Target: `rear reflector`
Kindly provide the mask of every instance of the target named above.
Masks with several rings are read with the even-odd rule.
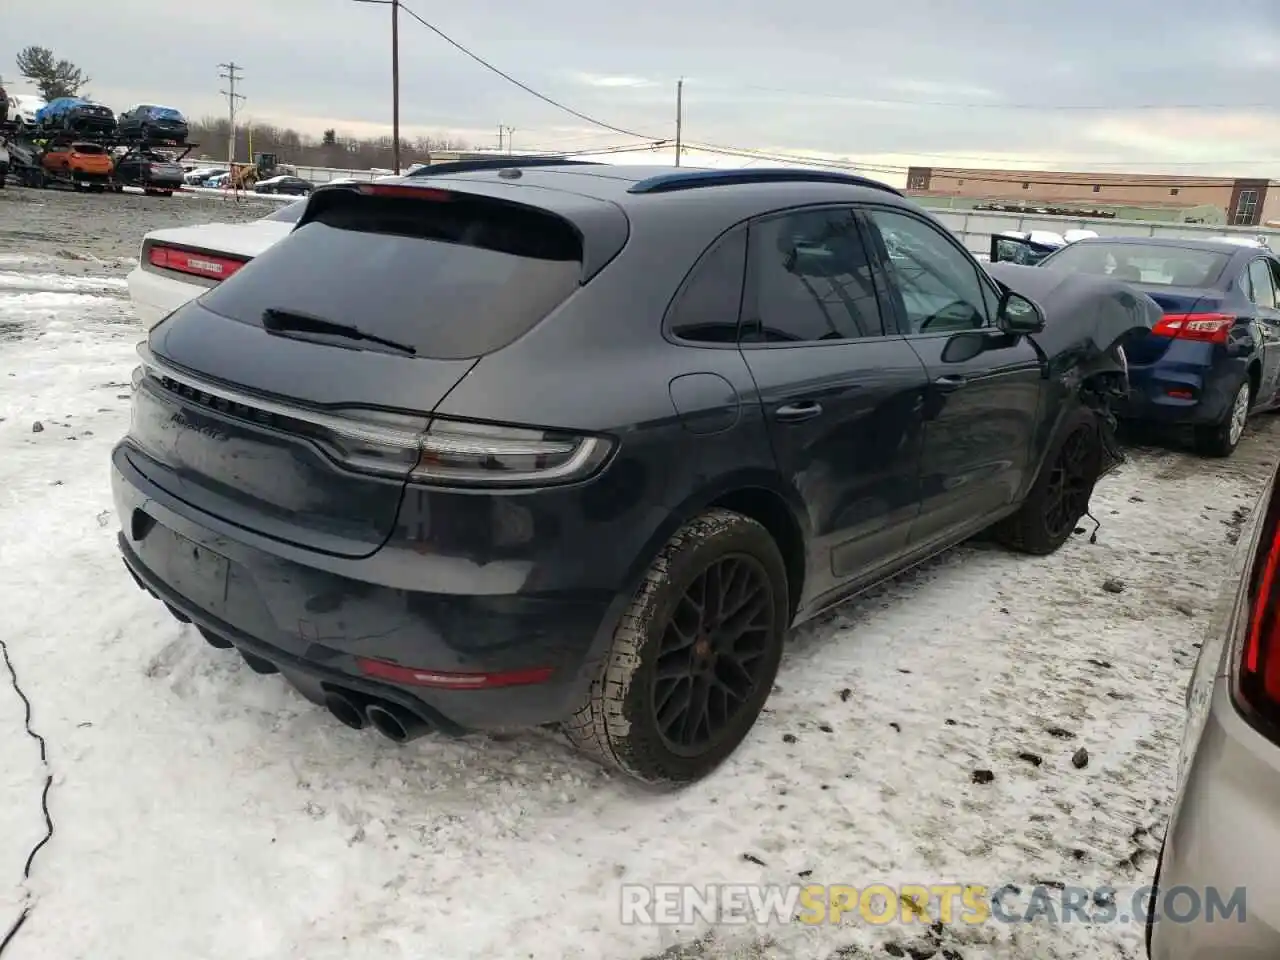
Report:
[[[453,689],[486,689],[543,683],[552,675],[552,668],[535,668],[522,670],[488,673],[447,672],[412,668],[386,661],[369,658],[357,658],[357,663],[361,671],[368,676],[406,685]]]
[[[158,244],[150,248],[148,256],[149,263],[153,266],[214,280],[224,280],[244,266],[248,260],[207,253],[194,252]]]
[[[1217,313],[1193,313],[1191,314],[1166,314],[1163,318],[1152,330],[1153,334],[1177,339],[1216,343],[1226,343],[1236,319],[1234,316]]]

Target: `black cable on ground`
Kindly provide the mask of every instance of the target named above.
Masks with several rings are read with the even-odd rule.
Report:
[[[48,797],[52,786],[53,778],[48,759],[46,740],[32,728],[32,704],[21,687],[5,641],[0,638],[0,654],[8,671],[12,687],[24,705],[24,725],[27,735],[38,742],[41,762],[45,769],[46,774],[41,796],[41,807],[46,829],[45,834],[31,850],[24,865],[22,875],[24,888],[23,907],[18,917],[0,941],[0,955],[8,947],[28,918],[34,905],[31,899],[30,889],[26,886],[30,878],[31,870],[36,854],[53,838],[54,826],[48,806]]]

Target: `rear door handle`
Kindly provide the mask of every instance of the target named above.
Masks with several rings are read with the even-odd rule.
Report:
[[[797,423],[809,420],[820,416],[823,411],[822,407],[819,403],[810,401],[780,406],[775,412],[775,420],[784,423]]]
[[[933,384],[939,389],[945,391],[952,391],[962,387],[968,382],[966,377],[955,375],[945,375],[936,378]]]

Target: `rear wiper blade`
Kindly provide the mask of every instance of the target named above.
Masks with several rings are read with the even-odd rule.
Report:
[[[268,308],[263,312],[262,319],[263,326],[268,332],[285,334],[292,333],[321,335],[376,344],[410,356],[417,355],[414,347],[368,333],[354,326],[335,322],[316,317],[276,308]]]

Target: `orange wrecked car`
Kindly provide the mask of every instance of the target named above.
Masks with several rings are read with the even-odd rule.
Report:
[[[83,142],[74,142],[70,144],[51,145],[45,149],[42,165],[48,179],[70,181],[78,190],[85,187],[98,191],[105,189],[113,180],[114,164],[106,148],[98,144]]]

